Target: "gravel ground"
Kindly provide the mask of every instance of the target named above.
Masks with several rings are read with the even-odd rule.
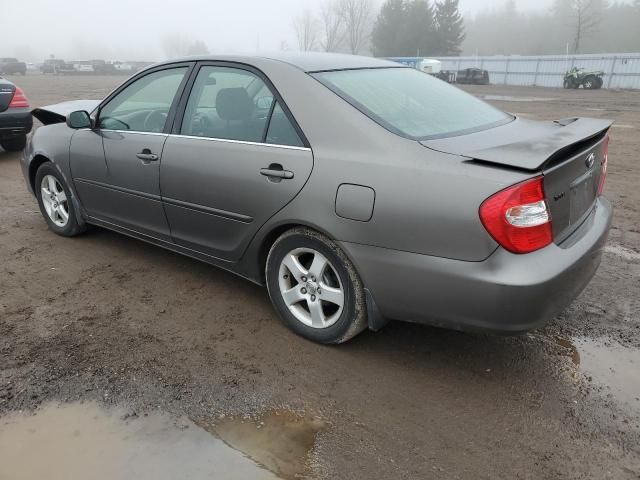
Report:
[[[306,478],[579,479],[640,479],[640,355],[640,169],[638,162],[640,126],[640,93],[625,91],[567,91],[551,89],[490,86],[465,88],[505,110],[532,118],[558,119],[573,116],[614,118],[606,194],[616,207],[614,225],[602,265],[593,282],[571,307],[542,330],[514,338],[466,334],[395,322],[378,333],[366,332],[345,346],[331,347],[315,345],[293,335],[277,320],[264,290],[222,271],[132,239],[97,228],[76,239],[61,238],[48,231],[34,199],[26,192],[17,154],[0,153],[0,414],[35,409],[50,402],[90,401],[139,413],[153,411],[188,417],[200,425],[211,425],[224,416],[258,416],[276,409],[322,419],[323,426],[306,458]],[[34,75],[16,79],[35,106],[81,98],[101,98],[122,80],[117,77],[49,77]]]

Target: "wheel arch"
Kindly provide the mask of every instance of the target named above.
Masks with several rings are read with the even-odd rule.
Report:
[[[307,228],[320,233],[339,245],[340,243],[337,239],[324,229],[316,225],[307,222],[291,221],[286,221],[273,226],[256,242],[258,246],[256,253],[251,255],[252,259],[249,266],[250,274],[263,285],[266,285],[266,264],[268,255],[275,241],[284,233],[295,228]],[[387,325],[389,319],[384,317],[381,313],[362,275],[358,263],[352,256],[348,250],[341,248],[345,256],[349,259],[356,271],[364,288],[365,298],[365,303],[367,311],[367,325],[370,330],[377,332]]]
[[[318,226],[307,222],[293,221],[286,221],[272,226],[258,239],[256,253],[252,256],[253,272],[255,277],[263,284],[265,284],[265,271],[268,254],[276,240],[284,233],[295,228],[308,228],[322,234],[331,240],[337,243],[337,240],[325,230]]]
[[[44,155],[40,154],[36,154],[31,161],[28,168],[29,182],[33,192],[36,193],[35,185],[35,181],[37,172],[41,165],[48,162],[51,162],[52,160]]]
[[[64,180],[73,198],[73,207],[75,211],[78,224],[83,228],[86,224],[86,214],[77,196],[73,185],[57,163],[43,153],[37,153],[32,159],[28,166],[28,178],[29,184],[32,189],[33,194],[37,196],[36,181],[37,172],[43,164],[50,163],[53,165]]]

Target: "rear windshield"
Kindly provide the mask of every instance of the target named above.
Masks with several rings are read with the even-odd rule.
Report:
[[[469,94],[439,79],[410,68],[385,68],[379,69],[346,70],[314,73],[315,78],[369,117],[391,131],[403,136],[420,140],[459,135],[489,128],[512,121],[513,117],[491,106]]]

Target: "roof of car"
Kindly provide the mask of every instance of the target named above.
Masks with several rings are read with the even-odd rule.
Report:
[[[365,68],[396,67],[402,67],[398,63],[382,59],[372,57],[331,53],[309,52],[304,53],[300,52],[296,53],[292,52],[280,52],[274,55],[264,55],[264,57],[290,64],[308,72],[315,71],[340,70],[344,69]]]
[[[332,53],[310,52],[278,52],[271,54],[261,54],[241,56],[227,55],[216,55],[198,56],[190,57],[183,60],[224,61],[247,63],[251,63],[252,60],[272,60],[286,63],[307,72],[312,72],[366,68],[403,67],[403,65],[387,60],[372,57]]]

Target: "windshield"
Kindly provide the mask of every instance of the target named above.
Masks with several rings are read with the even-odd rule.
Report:
[[[512,121],[513,117],[493,107],[463,91],[427,74],[408,68],[386,68],[378,69],[346,70],[314,73],[315,78],[369,117],[389,130],[403,136],[420,140],[458,135],[489,128]]]

